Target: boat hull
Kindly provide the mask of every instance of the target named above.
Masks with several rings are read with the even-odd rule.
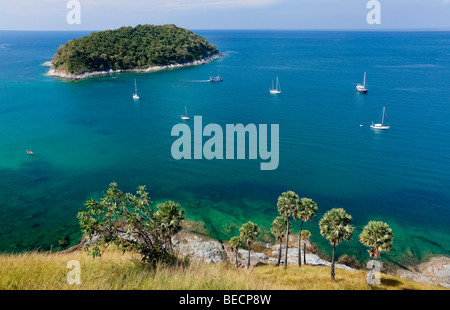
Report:
[[[389,126],[376,126],[372,125],[370,126],[372,129],[381,130],[387,130],[391,127]]]

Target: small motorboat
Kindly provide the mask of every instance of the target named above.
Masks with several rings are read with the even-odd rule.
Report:
[[[29,155],[34,155],[33,151],[29,150],[26,150],[26,153]]]
[[[215,77],[210,77],[210,82],[222,82],[223,80],[224,79],[219,76]]]

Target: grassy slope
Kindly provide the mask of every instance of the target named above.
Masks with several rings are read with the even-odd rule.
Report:
[[[115,250],[108,250],[103,257],[94,259],[82,251],[69,254],[49,254],[33,253],[0,255],[0,289],[20,289],[24,290],[45,289],[86,289],[90,290],[101,289],[187,289],[191,290],[214,289],[220,290],[225,289],[295,290],[304,289],[332,290],[337,289],[354,289],[361,290],[368,289],[366,282],[366,273],[362,271],[352,272],[336,269],[336,281],[330,281],[330,271],[329,267],[291,266],[287,269],[268,265],[256,267],[250,270],[237,269],[227,264],[205,264],[193,262],[186,268],[161,266],[152,270],[143,267],[136,256]],[[438,289],[437,287],[411,282],[403,279],[382,274],[381,283],[374,288],[378,289]],[[81,265],[81,285],[69,285],[66,280],[69,269],[65,267],[70,260],[78,260]]]

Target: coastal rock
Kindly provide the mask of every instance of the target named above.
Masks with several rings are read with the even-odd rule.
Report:
[[[319,257],[318,255],[310,253],[305,253],[307,265],[318,266],[331,266],[331,263]],[[292,265],[298,264],[298,248],[289,248],[288,253],[288,264],[294,264]],[[279,245],[277,245],[272,247],[271,255],[274,257],[278,257],[279,253]],[[337,268],[352,271],[356,270],[343,264],[336,263],[335,266]],[[282,249],[281,262],[282,265],[284,263],[285,255],[286,251],[284,246]],[[303,252],[302,253],[302,264],[304,263]]]
[[[400,269],[396,270],[393,274],[400,277],[416,282],[420,282],[433,285],[438,285],[446,288],[450,288],[450,257],[438,256],[430,259],[430,260],[415,267],[410,270]]]
[[[217,54],[201,59],[190,62],[179,64],[174,64],[162,66],[156,66],[140,69],[115,70],[95,71],[90,72],[86,72],[79,74],[73,74],[66,72],[56,70],[52,67],[47,73],[47,76],[62,78],[72,80],[79,80],[95,76],[111,74],[117,73],[132,72],[136,73],[145,72],[151,72],[163,70],[179,68],[187,66],[195,66],[205,64],[223,56],[222,52]],[[46,61],[43,65],[47,65],[47,67],[50,62],[50,66],[52,66],[51,62]]]
[[[211,240],[206,240],[206,238],[195,235],[185,234],[187,233],[182,233],[177,235],[172,238],[172,242],[174,246],[175,251],[184,256],[188,256],[190,259],[207,263],[218,263],[226,260],[227,258],[224,247],[220,242]]]
[[[235,251],[228,245],[224,245],[219,242],[214,240],[210,240],[205,237],[183,231],[172,238],[172,242],[176,251],[183,256],[189,256],[190,259],[208,263],[217,263],[226,261],[234,265],[236,262]],[[279,245],[271,245],[269,242],[262,247],[266,249],[268,254],[252,250],[250,253],[250,265],[255,266],[262,264],[277,264]],[[317,266],[330,266],[331,263],[322,259],[317,255],[312,253],[306,253],[306,261],[308,265]],[[238,266],[243,267],[247,267],[248,251],[240,248],[237,253],[238,257]],[[298,248],[291,247],[288,252],[288,264],[294,265],[298,264]],[[336,268],[352,271],[356,269],[337,263]],[[281,262],[284,263],[285,251],[283,247],[282,252],[282,258]],[[310,249],[316,248],[311,244],[309,244]],[[302,264],[303,262],[303,252],[302,254]],[[257,247],[256,243],[253,247]]]
[[[357,259],[346,254],[343,254],[337,261],[337,263],[345,265],[351,267],[355,269],[360,269],[363,267],[361,261],[360,263]]]

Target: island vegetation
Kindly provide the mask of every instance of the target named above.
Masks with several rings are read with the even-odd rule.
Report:
[[[78,39],[74,39],[59,47],[51,62],[54,75],[58,74],[78,75],[88,72],[97,72],[141,69],[178,64],[184,64],[214,56],[219,54],[217,48],[202,37],[186,29],[171,25],[147,25],[132,27],[122,27],[118,29],[94,32],[89,35]]]

